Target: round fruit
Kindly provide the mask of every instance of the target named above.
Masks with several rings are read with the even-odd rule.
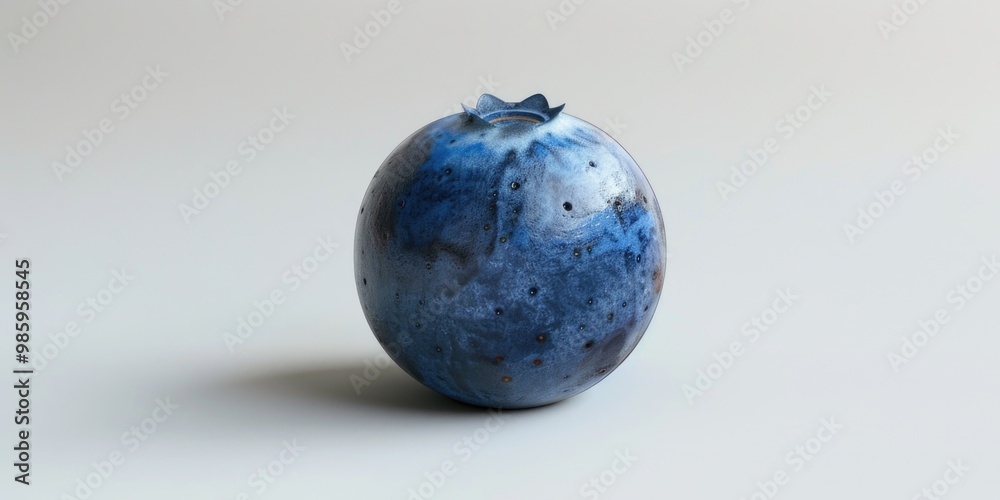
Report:
[[[376,173],[360,209],[355,240],[355,267],[357,286],[364,313],[378,341],[404,370],[426,386],[459,401],[487,407],[520,408],[545,405],[579,394],[604,378],[629,356],[651,321],[663,284],[666,251],[663,222],[653,190],[635,162],[619,144],[595,126],[550,107],[544,97],[538,94],[518,103],[508,103],[484,94],[475,109],[440,119],[417,131],[393,151]]]

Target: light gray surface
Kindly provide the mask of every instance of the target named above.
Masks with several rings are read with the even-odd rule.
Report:
[[[1000,60],[995,22],[1000,6],[986,2],[928,2],[884,39],[896,2],[687,2],[589,1],[558,21],[559,2],[404,2],[377,36],[348,62],[340,46],[389,2],[243,2],[220,20],[210,0],[149,3],[90,0],[64,4],[27,44],[0,47],[0,265],[0,317],[13,317],[13,259],[32,258],[34,355],[74,321],[81,329],[32,381],[33,486],[14,485],[12,467],[5,465],[0,497],[19,499],[66,498],[113,451],[125,459],[91,496],[95,499],[322,498],[406,499],[448,459],[457,469],[433,495],[438,499],[593,498],[580,488],[629,453],[636,461],[602,477],[615,482],[599,498],[751,499],[761,481],[786,473],[776,499],[913,498],[943,478],[951,460],[970,467],[948,490],[947,499],[992,499],[1000,488],[1000,389],[999,280],[988,282],[962,309],[949,293],[976,275],[981,258],[1000,254],[998,181]],[[382,359],[355,297],[351,251],[356,211],[373,170],[403,137],[489,87],[507,101],[542,92],[567,112],[611,130],[644,168],[664,209],[670,254],[660,309],[634,355],[604,383],[562,405],[506,415],[501,427],[485,413],[447,405],[391,366],[357,396],[349,378]],[[886,356],[941,307],[950,321],[911,361],[895,371]],[[178,209],[232,159],[244,170],[202,212],[186,221]],[[276,289],[286,300],[233,354],[222,337]],[[725,202],[716,184],[770,138],[779,149]],[[72,173],[57,177],[51,166],[105,118],[115,128]],[[691,405],[684,388],[735,340],[745,353]],[[852,243],[843,227],[897,180],[906,191]],[[285,107],[294,118],[252,162],[239,145]],[[757,341],[741,333],[744,323],[768,309],[781,289],[799,297]],[[916,181],[905,163],[950,127],[958,137]],[[673,57],[720,15],[732,21],[696,59],[680,68]],[[103,312],[91,316],[77,305],[96,294],[122,269],[134,278]],[[126,434],[167,398],[179,407],[136,449]],[[282,277],[314,252],[319,237],[337,245],[298,289]],[[167,75],[127,117],[116,100],[158,66]],[[40,8],[36,1],[16,0],[0,6],[0,29],[16,33]],[[830,417],[842,427],[803,468],[788,454],[809,441]],[[13,377],[5,374],[0,399],[5,464],[12,460]],[[790,137],[781,117],[808,102],[814,87],[832,93]],[[291,462],[259,495],[250,475],[282,457]],[[4,335],[4,366],[13,366],[13,340]],[[306,448],[296,456],[281,453],[284,441]],[[466,454],[465,436],[489,441]]]

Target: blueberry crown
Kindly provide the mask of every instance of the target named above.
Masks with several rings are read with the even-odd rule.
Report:
[[[541,94],[536,94],[529,97],[520,102],[506,102],[490,94],[483,94],[478,101],[476,108],[471,108],[463,104],[464,112],[469,116],[495,126],[512,123],[525,122],[540,124],[556,118],[566,105],[551,108],[546,98]]]

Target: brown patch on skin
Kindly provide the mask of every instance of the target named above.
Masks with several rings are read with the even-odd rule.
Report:
[[[654,291],[657,293],[661,292],[663,284],[663,274],[660,267],[656,267],[653,271],[652,275],[652,279],[654,287]]]
[[[542,363],[543,362],[539,359],[535,359],[533,362],[534,365],[537,366],[541,365]]]
[[[506,383],[507,382],[511,382],[512,380],[512,378],[508,376],[503,376],[502,379],[502,381]]]

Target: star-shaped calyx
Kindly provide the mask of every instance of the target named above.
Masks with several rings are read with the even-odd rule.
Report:
[[[556,118],[566,105],[561,105],[554,108],[550,107],[546,98],[541,94],[535,94],[518,103],[506,102],[490,94],[483,94],[478,101],[476,108],[471,108],[463,104],[464,111],[470,118],[495,126],[500,126],[517,123],[541,124]]]

